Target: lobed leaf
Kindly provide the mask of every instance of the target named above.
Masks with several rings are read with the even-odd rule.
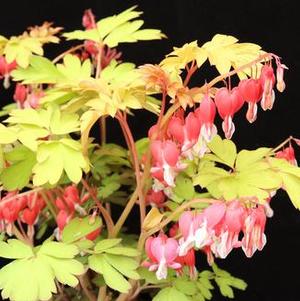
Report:
[[[99,254],[95,255],[89,256],[88,261],[89,267],[96,272],[103,275],[104,280],[105,282],[109,287],[122,293],[127,293],[131,287],[130,283],[113,267],[108,263],[104,255],[101,254],[97,255]]]
[[[102,221],[100,217],[96,217],[93,221],[90,216],[89,216],[82,218],[76,217],[74,218],[67,224],[62,233],[62,241],[65,243],[72,243],[79,240],[83,238],[90,233],[98,229],[102,226]]]
[[[1,246],[0,251],[4,257],[11,258],[15,258],[15,260],[4,266],[0,271],[0,289],[2,289],[2,296],[4,299],[8,298],[15,301],[31,301],[48,300],[52,297],[52,293],[57,293],[55,279],[63,284],[75,287],[78,283],[76,276],[84,272],[83,264],[72,258],[80,252],[74,245],[67,245],[59,242],[47,241],[40,246],[34,249],[17,240],[13,239],[8,241],[8,243],[0,242]]]
[[[29,182],[32,174],[32,170],[36,162],[36,154],[26,147],[20,146],[5,154],[6,160],[10,161],[10,165],[8,167],[4,168],[0,175],[0,179],[4,188],[9,191],[11,191],[24,188]]]

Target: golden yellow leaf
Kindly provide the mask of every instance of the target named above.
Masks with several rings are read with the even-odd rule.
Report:
[[[206,61],[207,57],[206,51],[198,46],[197,41],[192,41],[194,42],[184,44],[183,46],[179,48],[175,47],[173,51],[167,55],[165,59],[160,63],[160,66],[164,69],[168,71],[173,71],[174,69],[179,70],[184,69],[187,64],[193,61],[196,61],[197,67],[200,68],[202,64]]]
[[[57,43],[59,42],[59,38],[55,35],[60,32],[63,28],[61,27],[52,27],[52,23],[48,22],[44,22],[41,26],[37,26],[31,27],[28,28],[29,33],[25,32],[24,34],[37,39],[43,44],[48,43]]]
[[[213,37],[211,41],[205,43],[201,48],[206,51],[210,64],[215,66],[220,74],[226,73],[230,71],[231,67],[236,68],[251,62],[259,57],[263,53],[260,46],[252,43],[238,43],[238,39],[232,36],[226,35],[218,34]],[[245,77],[245,74],[251,74],[251,68],[249,68],[238,74],[241,77]]]
[[[151,229],[155,226],[159,224],[162,219],[164,215],[160,213],[160,211],[155,207],[153,207],[149,212],[146,217],[142,225],[143,229],[147,231]]]

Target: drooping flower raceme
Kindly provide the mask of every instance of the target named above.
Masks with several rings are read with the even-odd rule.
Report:
[[[222,258],[226,258],[231,251],[235,248],[242,247],[247,257],[251,257],[256,250],[260,250],[264,247],[266,240],[264,231],[267,214],[266,206],[258,205],[248,208],[238,200],[234,200],[227,203],[218,201],[206,208],[203,212],[199,213],[187,211],[182,214],[179,220],[179,230],[182,236],[179,242],[179,256],[185,256],[192,248],[201,249],[207,254],[210,264],[212,254],[217,257]],[[241,241],[239,237],[240,233],[244,234]]]

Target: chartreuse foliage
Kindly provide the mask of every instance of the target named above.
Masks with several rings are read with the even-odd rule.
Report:
[[[77,242],[85,237],[92,232],[102,227],[102,221],[100,217],[96,217],[92,218],[88,216],[87,217],[81,218],[77,217],[71,220],[66,226],[63,231],[62,236],[62,242],[67,243],[73,243]]]
[[[26,68],[19,68],[13,71],[12,75],[15,81],[22,81],[23,84],[37,84],[41,83],[48,84],[58,84],[62,86],[71,86],[76,87],[78,83],[91,77],[92,69],[90,60],[85,60],[82,64],[79,58],[75,55],[67,54],[63,59],[63,63],[56,64],[56,65],[46,58],[39,56],[32,56],[30,60],[30,65]]]
[[[20,145],[21,146],[16,147],[10,151],[3,154],[5,158],[11,164],[1,171],[0,178],[4,188],[10,191],[17,189],[21,189],[29,184],[30,178],[32,174],[32,169],[36,162],[36,157],[35,153],[31,151],[31,150],[24,146]]]
[[[224,141],[217,135],[208,146],[212,153],[205,155],[202,161],[199,165],[198,173],[194,176],[193,181],[194,185],[199,185],[203,188],[206,188],[211,195],[216,198],[223,198],[228,201],[236,198],[253,200],[257,199],[262,202],[269,197],[271,191],[275,191],[281,188],[286,190],[296,208],[300,207],[299,189],[300,177],[300,168],[292,165],[285,160],[272,157],[272,151],[268,148],[261,148],[251,151],[247,150],[243,150],[237,153],[236,147],[232,141],[224,139]],[[221,167],[226,165],[226,169]]]
[[[153,299],[153,301],[200,301],[211,300],[213,296],[212,291],[214,288],[213,284],[217,284],[222,295],[229,298],[234,298],[233,288],[244,290],[246,289],[247,285],[244,281],[238,278],[234,277],[229,273],[221,269],[216,264],[212,265],[213,271],[205,270],[200,273],[195,279],[191,279],[185,276],[179,277],[173,276],[163,281],[159,281],[155,278],[152,279],[150,274],[148,274],[144,269],[140,271],[140,273],[147,284],[160,284],[165,287],[161,289],[157,295]]]
[[[21,35],[17,36],[13,36],[9,39],[7,39],[3,36],[0,35],[0,55],[4,54],[7,62],[10,63],[14,61],[21,67],[24,68],[28,67],[30,59],[33,54],[43,55],[43,50],[42,46],[47,43],[59,43],[59,38],[55,36],[62,28],[55,28],[51,27],[51,23],[46,22],[41,26],[37,26],[30,28]]]
[[[28,184],[32,176],[33,184],[39,186],[48,183],[53,185],[57,183],[65,172],[71,182],[79,183],[82,175],[82,170],[88,171],[89,167],[86,158],[83,156],[81,144],[69,136],[69,133],[78,132],[80,124],[78,115],[74,113],[61,112],[58,106],[54,105],[50,105],[45,109],[34,110],[30,108],[26,109],[15,109],[10,112],[8,117],[5,121],[9,126],[0,125],[1,135],[0,144],[9,144],[18,141],[22,145],[16,146],[11,150],[9,149],[3,153],[4,158],[11,164],[1,172],[0,178],[6,190],[22,189]]]
[[[136,269],[138,268],[139,264],[135,257],[140,254],[135,248],[131,248],[127,247],[121,245],[121,239],[105,239],[100,241],[95,245],[94,250],[94,254],[88,257],[88,264],[91,269],[98,273],[102,275],[106,284],[113,289],[118,291],[124,293],[128,292],[131,286],[126,278],[131,279],[139,279],[140,277]]]
[[[123,186],[132,187],[133,190],[135,184],[134,177],[129,159],[128,151],[124,148],[118,145],[109,143],[98,149],[94,149],[90,157],[91,165],[92,167],[91,172],[96,183],[98,188],[98,196],[101,200],[115,203],[119,204],[123,204],[127,199],[128,195],[119,189]]]
[[[52,294],[57,292],[55,281],[74,287],[78,284],[78,279],[75,277],[84,273],[83,265],[78,261],[75,258],[79,251],[76,246],[60,242],[46,241],[40,246],[33,248],[16,239],[11,239],[6,242],[0,241],[0,256],[5,258],[14,259],[0,270],[0,287],[2,290],[2,296],[4,299],[8,298],[14,301],[28,301],[47,300],[51,298]]]
[[[118,63],[114,61],[100,73],[100,77],[96,79],[91,76],[91,64],[89,60],[84,61],[82,64],[77,56],[73,55],[66,55],[62,64],[55,65],[50,61],[44,58],[36,56],[32,57],[29,68],[23,69],[20,68],[12,72],[14,79],[27,84],[54,84],[53,87],[46,90],[46,94],[40,101],[44,103],[55,103],[63,106],[60,108],[71,113],[78,112],[82,115],[80,119],[81,123],[82,143],[86,152],[90,129],[99,117],[106,115],[114,116],[118,110],[139,109],[144,108],[155,113],[159,112],[159,107],[147,93],[134,64],[128,63]]]
[[[9,74],[15,82],[25,85],[26,99],[2,108],[0,116],[8,116],[0,126],[0,172],[1,190],[27,194],[28,188],[37,191],[35,197],[43,197],[47,207],[42,209],[38,218],[38,233],[32,238],[33,226],[24,227],[26,214],[30,215],[36,199],[18,212],[18,226],[1,216],[0,229],[24,239],[6,239],[5,235],[0,235],[0,256],[13,260],[0,270],[0,287],[3,297],[15,301],[27,301],[50,300],[57,293],[58,284],[74,287],[78,285],[77,277],[90,269],[81,279],[82,289],[89,299],[95,299],[98,287],[106,285],[109,298],[128,293],[134,282],[134,294],[140,290],[156,287],[161,289],[154,297],[153,301],[200,301],[211,300],[214,285],[218,286],[222,295],[229,298],[234,298],[233,288],[245,290],[246,283],[213,265],[213,271],[205,270],[189,278],[190,271],[184,267],[181,275],[169,268],[167,279],[158,280],[154,272],[140,267],[142,255],[137,249],[137,237],[118,232],[118,226],[123,223],[135,203],[140,204],[142,216],[145,212],[140,241],[168,220],[177,221],[182,211],[175,215],[174,210],[192,200],[190,207],[200,210],[208,206],[204,198],[213,198],[227,201],[235,199],[264,202],[274,191],[284,187],[295,206],[300,210],[300,169],[283,159],[278,159],[270,148],[237,151],[234,142],[216,136],[207,146],[210,151],[201,158],[195,156],[193,160],[180,158],[185,167],[176,174],[175,187],[164,187],[167,198],[165,205],[169,209],[152,207],[146,214],[141,194],[148,191],[153,183],[150,173],[148,163],[143,160],[151,146],[147,137],[135,143],[136,149],[128,150],[115,144],[105,143],[105,135],[101,132],[102,145],[94,144],[90,136],[91,129],[100,117],[101,128],[104,133],[106,117],[118,118],[131,148],[131,133],[124,119],[136,109],[145,109],[159,116],[161,103],[152,96],[163,89],[171,103],[175,103],[171,110],[161,115],[158,122],[163,130],[178,103],[184,108],[202,100],[205,86],[189,89],[186,83],[193,72],[207,61],[222,75],[214,81],[224,79],[229,71],[251,63],[251,67],[237,71],[238,76],[243,79],[252,74],[259,76],[262,61],[270,59],[257,44],[241,43],[232,36],[218,34],[200,47],[196,40],[173,50],[159,65],[147,65],[143,68],[137,68],[134,64],[110,59],[119,57],[113,48],[122,43],[160,39],[165,36],[158,29],[142,29],[143,21],[139,19],[141,14],[134,6],[121,13],[98,21],[95,28],[64,33],[66,40],[90,41],[100,55],[88,54],[87,43],[72,48],[52,61],[43,57],[43,44],[51,42],[55,43],[60,40],[55,36],[62,28],[52,28],[50,22],[30,29],[18,37],[6,38],[0,35],[0,56],[4,57],[3,64],[16,62],[17,68]],[[60,225],[56,237],[60,242],[48,240],[35,247],[30,245],[45,234],[48,223],[52,226],[53,221]],[[127,205],[118,221],[110,219],[110,206],[106,202]],[[81,182],[84,186],[78,185],[80,202],[72,192],[66,196],[65,184]],[[37,109],[28,108],[30,98],[36,91],[43,92]],[[73,301],[73,290],[62,286],[63,293]],[[216,88],[208,83],[207,88],[213,96]],[[100,210],[106,225],[106,230],[96,210]],[[94,278],[92,288],[86,283],[90,276]],[[187,71],[186,80],[181,79],[183,69]],[[98,234],[101,229],[101,235],[91,242],[94,233]],[[145,173],[132,172],[143,167]],[[7,202],[20,201],[9,196]],[[102,65],[101,55],[109,61]],[[103,296],[100,289],[98,299]],[[197,202],[200,197],[204,202]]]
[[[140,16],[143,12],[135,11],[136,5],[119,14],[99,20],[96,25],[97,25],[95,29],[90,29],[85,31],[79,30],[62,34],[69,40],[91,40],[99,43],[104,44],[110,47],[115,47],[121,43],[129,43],[136,42],[139,40],[151,40],[160,39],[165,36],[163,35],[160,30],[152,29],[140,29],[144,22],[141,20],[133,20]]]
[[[65,138],[55,141],[45,142],[39,145],[37,152],[37,162],[33,169],[33,184],[39,186],[48,183],[52,185],[57,183],[60,179],[64,171],[68,177],[72,182],[77,183],[81,180],[82,174],[82,170],[88,170],[88,164],[81,151],[81,147],[80,143],[74,140]],[[56,164],[53,167],[53,162]]]
[[[18,109],[10,111],[9,117],[4,121],[12,125],[11,130],[15,130],[17,139],[24,145],[34,151],[36,151],[38,146],[41,142],[39,139],[48,137],[49,136],[56,136],[65,135],[74,132],[79,131],[79,118],[77,114],[61,112],[58,106],[47,106],[49,108],[37,110],[29,108],[27,109]]]
[[[161,63],[162,68],[171,72],[175,70],[183,70],[187,64],[195,61],[199,68],[208,59],[211,65],[215,66],[220,74],[225,74],[232,68],[236,69],[258,58],[263,52],[260,46],[252,43],[238,43],[238,41],[235,37],[221,34],[216,34],[212,40],[199,47],[197,41],[195,41],[186,44],[179,48],[174,47],[174,51],[167,55],[165,59]],[[251,67],[237,73],[241,79],[246,77],[251,74]],[[258,63],[252,66],[252,68],[257,68],[259,71],[262,64]]]

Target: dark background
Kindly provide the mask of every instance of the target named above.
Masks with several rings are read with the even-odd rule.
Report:
[[[200,45],[209,40],[217,33],[229,34],[239,38],[241,42],[252,42],[261,45],[264,50],[278,54],[290,69],[286,74],[287,90],[282,94],[276,93],[277,98],[273,110],[266,112],[259,110],[258,119],[252,126],[244,119],[245,109],[235,118],[237,130],[233,138],[240,148],[255,148],[259,146],[275,146],[290,135],[300,138],[300,129],[298,116],[300,100],[298,96],[300,66],[299,62],[300,46],[297,29],[298,17],[297,1],[278,0],[244,1],[193,0],[177,1],[166,0],[138,1],[97,0],[93,1],[64,1],[60,0],[36,1],[30,0],[24,1],[8,0],[0,2],[0,34],[7,36],[20,34],[29,25],[41,24],[45,20],[54,21],[56,26],[63,26],[67,32],[81,28],[81,17],[84,9],[92,8],[98,19],[118,13],[131,6],[137,4],[144,13],[145,27],[161,29],[169,38],[161,41],[141,42],[137,44],[122,44],[123,60],[138,63],[157,63],[176,46],[198,39]],[[300,299],[298,289],[300,282],[300,212],[295,210],[284,192],[280,192],[273,199],[271,204],[275,212],[274,217],[268,221],[266,231],[268,242],[263,251],[255,254],[250,260],[245,257],[241,250],[233,251],[226,260],[218,261],[219,265],[229,270],[233,274],[246,280],[249,286],[246,292],[236,293],[236,300],[267,301],[276,300],[295,301]],[[137,112],[137,118],[131,122],[137,138],[145,136],[149,127],[154,121],[153,117]],[[120,131],[114,126],[110,132],[112,141],[120,142]],[[62,46],[50,46],[47,51],[50,57],[63,50]],[[196,84],[201,85],[205,78],[209,79],[216,73],[208,72],[200,75]],[[1,91],[1,105],[7,102],[8,94]],[[202,256],[198,266],[206,265]],[[216,294],[213,298],[214,301],[223,299]]]

